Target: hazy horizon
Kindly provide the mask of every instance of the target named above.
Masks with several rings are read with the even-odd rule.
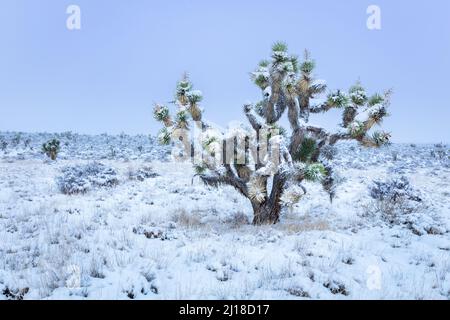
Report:
[[[242,105],[248,101],[257,102],[261,97],[260,90],[250,81],[249,74],[260,60],[269,56],[271,44],[279,40],[287,42],[291,52],[301,56],[305,48],[309,49],[317,63],[317,78],[327,80],[330,89],[347,89],[359,78],[370,94],[390,88],[394,89],[390,114],[381,128],[392,133],[393,142],[416,143],[450,143],[450,131],[447,124],[450,114],[447,96],[450,48],[449,2],[436,0],[411,4],[384,0],[316,1],[200,1],[99,1],[75,0],[50,1],[3,0],[0,5],[0,33],[3,43],[0,59],[0,131],[45,132],[73,132],[89,134],[111,133],[155,134],[161,126],[152,118],[152,103],[170,101],[174,94],[175,84],[184,71],[188,71],[194,84],[204,95],[205,118],[224,127],[233,119],[247,123],[242,112]],[[67,30],[67,6],[75,4],[81,8],[81,30]],[[369,30],[366,25],[368,5],[378,5],[381,10],[381,30]],[[340,121],[339,112],[335,110],[329,114],[314,116],[312,122],[331,128]]]

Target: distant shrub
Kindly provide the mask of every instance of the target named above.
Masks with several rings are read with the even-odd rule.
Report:
[[[435,144],[433,148],[430,152],[431,157],[438,160],[442,160],[446,158],[448,153],[445,146],[443,144],[439,143],[440,144]]]
[[[6,151],[8,144],[5,140],[2,139],[4,138],[0,138],[0,150],[5,151]]]
[[[60,141],[56,139],[52,139],[45,143],[44,143],[42,147],[42,151],[52,160],[56,160],[58,154],[60,150]]]
[[[416,208],[418,203],[422,202],[422,198],[418,194],[418,193],[411,185],[409,181],[405,176],[403,176],[385,180],[379,180],[373,181],[373,184],[369,188],[370,196],[375,200],[374,205],[375,212],[381,213],[382,217],[390,223],[403,223],[404,219],[402,216],[412,213]]]
[[[136,171],[130,168],[129,173],[128,171],[128,176],[130,180],[134,180],[143,181],[150,178],[154,178],[160,175],[154,172],[152,167],[148,166],[144,166]]]
[[[20,144],[22,137],[21,133],[16,133],[13,138],[12,137],[11,144],[15,147],[16,147]]]
[[[118,184],[117,172],[112,168],[108,167],[101,163],[97,162],[94,162],[90,164],[69,166],[62,169],[62,176],[57,177],[56,181],[59,188],[62,193],[70,195],[74,194],[85,193],[95,187],[112,187]]]
[[[397,178],[393,178],[386,181],[380,180],[373,181],[373,184],[370,188],[370,194],[373,199],[384,201],[391,201],[396,202],[402,200],[411,200],[421,202],[422,200],[414,189],[410,184],[409,180],[404,176]]]
[[[24,140],[24,144],[25,148],[27,148],[31,146],[31,139],[30,138],[26,138],[28,139]]]

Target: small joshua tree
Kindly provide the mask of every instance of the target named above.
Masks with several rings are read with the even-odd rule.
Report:
[[[278,223],[282,207],[290,207],[299,201],[307,191],[302,184],[305,180],[321,182],[332,200],[336,189],[336,179],[332,168],[333,146],[340,140],[355,140],[365,147],[378,147],[389,143],[390,134],[383,132],[368,133],[374,126],[380,123],[387,114],[386,110],[390,102],[391,91],[369,96],[359,81],[346,92],[339,90],[329,92],[325,95],[327,87],[325,82],[314,78],[313,74],[315,63],[306,50],[303,61],[299,61],[298,57],[289,54],[287,46],[283,43],[273,44],[270,60],[263,60],[251,75],[252,80],[262,91],[262,100],[255,104],[245,104],[243,110],[252,128],[241,125],[230,127],[224,132],[216,128],[202,119],[203,111],[199,105],[202,99],[201,91],[193,90],[193,86],[186,74],[177,85],[175,104],[178,110],[175,117],[171,118],[168,106],[157,104],[154,109],[154,117],[165,125],[158,137],[162,144],[184,144],[184,157],[192,157],[198,175],[204,183],[210,186],[228,185],[233,187],[249,200],[252,206],[254,215],[253,224]],[[342,109],[342,122],[337,132],[329,132],[322,128],[308,124],[310,115],[327,112],[332,109]],[[287,110],[290,127],[290,132],[276,124]],[[314,104],[314,98],[320,98],[322,94],[326,96],[322,103]],[[188,130],[194,133],[189,140],[184,133]]]
[[[52,160],[56,160],[58,154],[60,150],[60,141],[56,139],[53,139],[43,144],[42,149],[43,152]]]

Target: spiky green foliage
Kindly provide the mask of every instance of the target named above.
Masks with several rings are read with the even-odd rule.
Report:
[[[268,132],[268,139],[269,139],[277,135],[280,135],[286,137],[287,132],[285,128],[280,125],[276,124],[272,124]]]
[[[201,165],[195,165],[194,167],[194,171],[199,175],[203,174],[207,171],[207,167],[203,164]]]
[[[60,141],[56,139],[53,139],[48,141],[42,145],[42,151],[52,160],[56,160],[57,154],[59,153],[60,149]]]
[[[264,105],[262,101],[257,102],[254,106],[254,109],[257,114],[261,116],[264,116],[265,112]]]
[[[338,108],[344,108],[348,106],[350,102],[350,100],[348,96],[343,92],[339,90],[336,91],[332,93],[330,93],[327,97],[327,101],[329,105]]]
[[[390,134],[385,132],[374,132],[372,136],[372,138],[376,145],[381,146],[386,145],[390,143]]]
[[[325,177],[327,172],[323,164],[319,163],[312,163],[314,164],[309,164],[305,169],[305,179],[309,181],[315,182],[320,181]]]
[[[208,149],[209,146],[216,142],[218,142],[218,141],[217,137],[208,137],[202,141],[202,144],[205,149]]]
[[[286,52],[288,51],[288,47],[286,43],[284,42],[278,41],[280,42],[275,42],[272,46],[272,51],[275,52]]]
[[[259,67],[255,71],[251,73],[251,78],[257,86],[261,88],[263,91],[269,84],[269,70],[268,68],[270,64],[270,62],[266,60],[264,60],[259,63]]]
[[[371,110],[369,114],[371,119],[372,119],[378,124],[382,122],[383,118],[387,115],[387,111],[385,107],[379,104],[378,104],[371,107]]]
[[[188,99],[191,104],[196,104],[202,101],[203,97],[202,92],[198,90],[187,91],[186,95]]]
[[[355,105],[360,106],[364,105],[367,102],[368,98],[365,90],[360,83],[361,82],[357,82],[356,84],[352,86],[349,90],[349,95],[351,100]]]
[[[374,106],[378,104],[382,104],[384,101],[385,100],[383,96],[377,93],[373,95],[368,99],[368,102],[367,102],[369,106]]]
[[[363,123],[359,121],[354,121],[349,125],[348,129],[350,134],[353,138],[357,138],[360,137],[365,134],[365,128]]]
[[[315,66],[315,62],[312,60],[310,59],[303,61],[300,67],[300,69],[303,73],[308,74],[309,74],[314,70]]]
[[[294,67],[291,61],[289,59],[281,64],[280,65],[278,69],[284,72],[294,72]]]
[[[269,84],[268,80],[268,75],[262,72],[256,72],[252,74],[252,78],[255,84],[262,89],[265,89]]]
[[[187,103],[187,99],[186,94],[190,91],[192,90],[192,83],[191,83],[187,74],[185,74],[181,80],[177,82],[176,93],[176,97],[182,104],[186,104]]]
[[[268,60],[263,60],[259,62],[258,66],[262,68],[266,68],[269,67],[270,63],[270,61]]]
[[[178,124],[186,124],[189,118],[189,115],[187,111],[183,110],[179,110],[177,113],[176,118]]]
[[[159,133],[158,136],[158,140],[160,144],[165,145],[169,145],[171,141],[171,135],[170,131],[166,128],[162,128]]]
[[[167,106],[161,105],[156,105],[154,108],[154,117],[156,120],[161,122],[166,120],[169,116],[169,109]]]
[[[289,57],[287,53],[287,51],[288,49],[286,44],[282,42],[276,42],[272,47],[272,52],[273,50],[272,57],[273,59],[276,64],[278,64],[289,61]]]
[[[297,151],[291,156],[293,156],[293,160],[297,161],[306,162],[310,162],[312,156],[315,151],[316,151],[317,147],[317,143],[315,139],[311,138],[305,138],[302,142]]]
[[[290,58],[290,61],[292,65],[293,72],[296,73],[299,71],[299,60],[298,56],[294,55],[293,54]]]

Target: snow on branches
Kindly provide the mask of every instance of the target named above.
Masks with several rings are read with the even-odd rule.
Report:
[[[249,124],[234,123],[224,130],[203,120],[204,111],[200,105],[203,98],[201,91],[195,89],[188,76],[184,75],[177,84],[174,104],[176,108],[175,116],[171,117],[168,107],[156,104],[154,108],[155,119],[163,123],[164,127],[158,137],[161,143],[174,145],[174,158],[192,160],[197,174],[204,183],[210,186],[230,185],[236,189],[251,202],[254,212],[254,224],[274,223],[278,221],[282,207],[290,207],[300,200],[307,191],[301,183],[306,180],[321,183],[332,199],[336,191],[336,180],[332,165],[332,155],[329,151],[339,140],[355,140],[366,147],[379,147],[389,143],[390,134],[385,132],[371,132],[373,127],[380,124],[387,115],[391,91],[370,96],[359,81],[346,92],[341,90],[327,91],[326,81],[314,78],[315,63],[309,52],[305,51],[302,62],[296,55],[289,54],[287,45],[281,42],[273,44],[270,59],[261,61],[255,71],[251,73],[251,78],[257,87],[261,90],[262,100],[254,104],[249,103],[245,104],[243,110]],[[337,132],[329,132],[322,128],[308,124],[310,115],[326,112],[334,108],[342,110],[342,121]],[[286,110],[290,126],[290,132],[277,124]],[[323,103],[318,104],[313,103],[324,95]]]

